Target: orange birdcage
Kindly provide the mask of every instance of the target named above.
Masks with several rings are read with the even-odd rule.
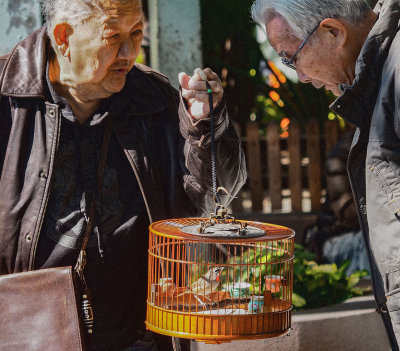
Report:
[[[293,279],[294,231],[286,227],[263,223],[236,220],[228,215],[219,216],[213,215],[209,218],[171,219],[154,223],[150,226],[147,312],[147,328],[158,333],[175,337],[194,339],[211,343],[220,343],[235,340],[275,337],[289,332],[291,323]]]

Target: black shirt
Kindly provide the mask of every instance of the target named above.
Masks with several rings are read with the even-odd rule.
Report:
[[[91,233],[87,251],[87,265],[85,271],[85,277],[92,292],[95,324],[92,348],[96,350],[117,350],[132,343],[144,327],[146,304],[148,232],[149,221],[145,209],[143,198],[133,171],[122,148],[118,142],[115,132],[115,124],[124,116],[120,115],[125,103],[124,90],[104,100],[97,112],[83,125],[79,124],[68,102],[57,95],[48,79],[49,98],[60,107],[62,115],[60,138],[54,166],[51,189],[46,213],[41,231],[36,254],[35,267],[39,268],[72,265],[76,262],[85,228],[84,212],[88,213],[92,196],[96,196],[97,200],[95,226],[99,230]],[[101,191],[98,195],[96,177],[101,151],[106,119],[113,117],[113,126]]]

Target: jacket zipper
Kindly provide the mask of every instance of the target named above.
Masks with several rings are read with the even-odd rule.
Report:
[[[48,168],[52,172],[48,172],[47,185],[46,183],[47,189],[44,195],[44,203],[42,207],[41,213],[39,215],[40,221],[39,225],[33,235],[34,240],[33,247],[33,252],[31,248],[32,253],[28,268],[30,270],[34,269],[34,265],[39,237],[42,227],[45,215],[45,210],[47,209],[48,199],[49,201],[50,190],[51,176],[53,172],[55,153],[58,147],[59,143],[61,123],[60,122],[60,114],[58,108],[56,108],[56,133],[57,131],[56,143],[52,151],[49,168]]]

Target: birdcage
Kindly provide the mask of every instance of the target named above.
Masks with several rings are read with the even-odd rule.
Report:
[[[158,333],[175,337],[195,339],[209,343],[219,343],[237,340],[274,337],[288,333],[291,323],[293,278],[294,231],[288,228],[270,224],[236,220],[229,216],[223,219],[213,218],[172,219],[154,223],[150,226],[147,313],[147,328]]]

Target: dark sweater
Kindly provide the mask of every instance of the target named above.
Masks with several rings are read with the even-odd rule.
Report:
[[[92,343],[92,350],[117,350],[132,343],[144,330],[146,294],[148,230],[149,223],[142,196],[131,167],[113,131],[111,137],[101,193],[97,194],[96,174],[102,145],[106,119],[113,117],[116,123],[124,106],[124,90],[104,101],[97,112],[83,125],[79,124],[68,102],[57,94],[48,80],[50,98],[60,107],[62,118],[60,139],[55,162],[53,180],[47,209],[38,245],[35,264],[37,268],[72,265],[76,262],[85,228],[84,214],[89,212],[90,200],[94,195],[97,200],[95,226],[90,238],[87,252],[88,260],[85,276],[92,291],[95,322],[95,331]]]

